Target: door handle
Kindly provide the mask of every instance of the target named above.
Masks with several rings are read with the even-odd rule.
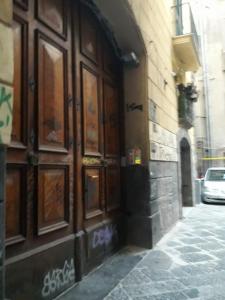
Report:
[[[107,160],[103,159],[101,159],[101,164],[105,167],[109,166],[108,165],[108,164]]]
[[[33,152],[29,152],[27,157],[28,163],[30,166],[38,166],[39,162],[39,158],[38,155]]]

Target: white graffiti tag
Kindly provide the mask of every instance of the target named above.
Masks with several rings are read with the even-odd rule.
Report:
[[[118,234],[117,229],[115,224],[113,227],[112,223],[110,226],[106,226],[104,229],[100,229],[94,232],[93,234],[92,247],[95,248],[99,246],[106,245],[107,245],[112,241],[113,237],[116,239],[118,239]]]
[[[60,290],[64,287],[71,283],[74,283],[75,275],[74,265],[74,261],[72,258],[69,263],[66,259],[63,269],[55,269],[51,271],[48,272],[44,278],[43,282],[42,295],[44,298],[49,296]]]

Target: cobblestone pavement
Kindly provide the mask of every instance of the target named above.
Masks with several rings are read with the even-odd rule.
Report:
[[[106,262],[101,268],[85,279],[66,296],[63,300],[140,300],[181,300],[185,299],[206,300],[225,300],[225,206],[207,205],[202,204],[190,210],[187,216],[176,225],[174,229],[162,239],[154,249],[145,251],[132,255],[124,253],[118,255],[110,262]],[[124,271],[123,263],[130,267]],[[131,263],[127,263],[129,259]],[[118,263],[115,262],[119,259]]]
[[[225,206],[205,205],[201,205],[192,209],[189,213],[158,245],[154,250],[148,252],[142,260],[136,266],[103,300],[181,300],[185,299],[206,300],[225,300]]]

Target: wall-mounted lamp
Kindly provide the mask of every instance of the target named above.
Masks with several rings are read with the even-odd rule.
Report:
[[[131,53],[124,54],[121,58],[122,61],[124,65],[131,67],[136,67],[138,66],[140,62],[137,56],[134,52],[129,52]]]
[[[127,112],[133,111],[136,110],[143,111],[143,105],[139,105],[133,102],[134,103],[132,103],[126,105],[127,107]]]

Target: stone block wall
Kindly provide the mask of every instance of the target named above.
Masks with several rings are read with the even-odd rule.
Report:
[[[147,51],[148,61],[148,95],[149,105],[153,102],[156,107],[156,119],[151,121],[155,122],[161,126],[176,134],[178,127],[177,104],[175,84],[173,75],[172,60],[173,51],[172,48],[172,37],[174,33],[172,9],[172,1],[164,1],[166,0],[159,1],[149,0],[141,1],[129,0],[138,25],[143,36]]]
[[[160,223],[156,225],[160,228],[159,230],[162,236],[169,230],[179,218],[180,215],[179,208],[178,183],[178,166],[176,162],[170,162],[150,161],[150,174],[151,188],[150,205],[152,209],[152,214],[159,214],[157,219]]]
[[[172,8],[174,1],[163,0],[159,1],[151,0],[139,1],[133,0],[129,0],[130,5],[143,38],[147,52],[147,87],[148,114],[147,118],[149,134],[148,136],[149,154],[149,171],[150,173],[148,182],[150,187],[149,192],[149,196],[145,202],[144,207],[148,206],[149,214],[145,218],[151,227],[151,236],[149,244],[153,246],[176,222],[179,218],[181,209],[180,205],[178,189],[178,162],[179,158],[178,156],[177,133],[179,128],[177,99],[175,78],[174,80],[172,61],[173,61],[173,53],[172,38],[174,34],[174,17]],[[140,224],[140,219],[135,223]],[[134,236],[131,240],[135,240]]]

